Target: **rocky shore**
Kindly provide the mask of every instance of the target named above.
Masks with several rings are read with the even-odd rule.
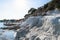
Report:
[[[17,28],[17,30],[16,35],[14,40],[60,40],[60,3],[59,5],[60,1],[58,0],[53,0],[43,6],[36,9],[35,8],[31,8],[28,12],[29,13],[24,16],[24,21],[18,26],[21,28]],[[16,28],[15,26],[14,29]],[[8,27],[7,29],[9,29]]]

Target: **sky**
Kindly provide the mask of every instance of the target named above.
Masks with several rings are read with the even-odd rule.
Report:
[[[52,0],[0,0],[0,20],[3,19],[19,19],[24,18],[24,15],[27,14],[28,14],[28,10],[31,8],[37,8],[44,5],[45,4],[50,1]]]

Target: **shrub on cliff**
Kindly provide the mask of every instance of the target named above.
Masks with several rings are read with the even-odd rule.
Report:
[[[48,4],[49,3],[45,4],[43,8],[42,8],[45,13],[47,8],[48,8]]]
[[[55,8],[56,8],[60,9],[60,3],[56,3]]]
[[[55,8],[56,8],[60,9],[60,0],[52,0],[52,1],[55,6]]]
[[[28,12],[30,14],[34,14],[32,13],[36,11],[36,9],[35,8],[31,8]]]
[[[28,11],[29,15],[30,17],[30,15],[35,16],[42,15],[40,16],[45,15],[46,15],[46,12],[49,11],[53,10],[57,8],[60,9],[60,0],[53,0],[43,6],[38,8],[39,9],[32,8]]]

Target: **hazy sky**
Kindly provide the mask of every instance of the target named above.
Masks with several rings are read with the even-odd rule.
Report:
[[[33,8],[37,8],[41,6],[50,1],[51,0],[0,0],[0,19],[18,19],[23,18],[26,13],[27,15],[28,10],[33,7]]]

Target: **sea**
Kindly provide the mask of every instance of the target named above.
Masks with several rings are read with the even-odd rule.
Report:
[[[10,40],[14,40],[16,35],[16,32],[14,30],[10,30],[6,29],[7,30],[0,29],[0,39],[3,40],[1,39],[5,40],[3,38]],[[3,22],[0,22],[0,28],[4,27],[8,27],[9,26],[5,26]]]

